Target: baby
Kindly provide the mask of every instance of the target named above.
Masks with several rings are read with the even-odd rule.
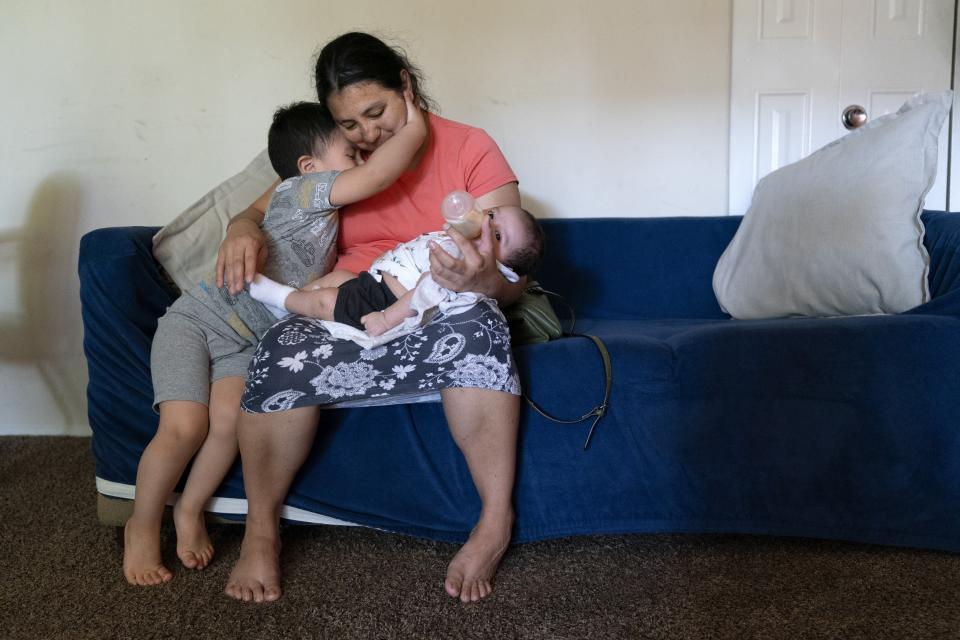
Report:
[[[251,294],[266,304],[329,322],[325,325],[334,337],[350,339],[368,348],[413,331],[430,319],[436,310],[451,315],[473,306],[482,297],[476,294],[453,292],[438,285],[430,274],[429,249],[432,242],[459,258],[460,252],[454,241],[444,232],[432,232],[400,245],[377,258],[370,269],[336,287],[309,285],[301,290],[280,286],[259,275],[251,286]],[[530,273],[543,254],[544,236],[541,226],[529,212],[517,206],[501,206],[486,210],[489,240],[500,271],[512,283]],[[482,242],[482,236],[471,241],[479,248]]]
[[[151,367],[159,428],[139,461],[133,514],[126,524],[123,566],[125,578],[132,584],[151,585],[169,581],[173,575],[161,562],[160,531],[165,505],[191,458],[193,462],[182,493],[173,508],[178,557],[187,568],[202,569],[210,563],[214,551],[204,524],[204,507],[233,463],[238,448],[235,429],[248,366],[260,336],[277,320],[271,312],[244,291],[232,297],[226,286],[219,289],[204,282],[183,293],[160,319],[152,346]],[[337,207],[367,198],[385,189],[407,168],[426,137],[426,125],[406,91],[407,123],[358,167],[355,153],[325,108],[317,103],[297,103],[276,111],[267,140],[271,164],[283,180],[276,190],[262,224],[269,252],[264,271],[275,279],[301,286],[328,272],[336,258]]]

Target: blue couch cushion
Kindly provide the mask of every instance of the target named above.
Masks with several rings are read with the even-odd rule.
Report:
[[[645,218],[642,225],[629,218],[604,218],[585,220],[542,220],[548,243],[544,258],[535,276],[547,288],[566,296],[577,314],[602,319],[663,318],[726,318],[713,293],[711,278],[715,264],[737,229],[741,217],[724,217],[703,218]]]

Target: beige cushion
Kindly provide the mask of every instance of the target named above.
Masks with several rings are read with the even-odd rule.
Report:
[[[952,91],[914,96],[897,113],[880,117],[801,160],[770,173],[759,182],[740,227],[720,259],[714,273],[713,286],[721,308],[736,319],[755,319],[794,316],[831,316],[900,313],[929,300],[927,277],[929,257],[923,243],[924,230],[920,218],[924,199],[936,176],[939,132],[952,104]]]
[[[218,249],[226,234],[226,228],[230,219],[247,208],[257,199],[278,179],[264,150],[242,171],[214,188],[159,231],[153,238],[153,254],[181,290],[189,290],[205,279],[209,281],[215,269]]]

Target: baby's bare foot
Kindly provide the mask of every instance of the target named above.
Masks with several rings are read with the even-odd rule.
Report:
[[[136,522],[132,516],[126,524],[124,530],[123,572],[125,577],[129,583],[143,586],[159,584],[170,581],[174,575],[162,564],[160,549],[160,534],[159,527],[146,527]]]
[[[452,597],[459,597],[462,602],[476,602],[492,593],[492,579],[509,544],[512,526],[512,514],[500,517],[482,517],[472,532],[468,540],[449,564],[445,584],[445,591]]]
[[[191,512],[181,507],[181,502],[176,503],[173,514],[177,538],[177,554],[183,565],[188,568],[201,570],[208,566],[214,554],[214,549],[206,529],[203,511],[197,512]]]

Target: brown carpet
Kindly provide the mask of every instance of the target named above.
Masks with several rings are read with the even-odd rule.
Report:
[[[441,590],[446,564],[457,547],[356,528],[294,527],[286,530],[283,562],[285,595],[281,602],[260,606],[235,602],[220,594],[240,546],[241,527],[221,525],[211,529],[218,556],[205,572],[190,572],[176,564],[171,530],[166,531],[166,561],[176,577],[166,585],[146,589],[126,585],[121,572],[121,551],[114,529],[100,526],[96,519],[93,463],[88,439],[0,437],[0,639],[145,638],[570,638],[838,638],[960,638],[960,555],[809,540],[736,536],[644,535],[579,538],[514,546],[504,560],[491,598],[470,607],[449,599]]]

